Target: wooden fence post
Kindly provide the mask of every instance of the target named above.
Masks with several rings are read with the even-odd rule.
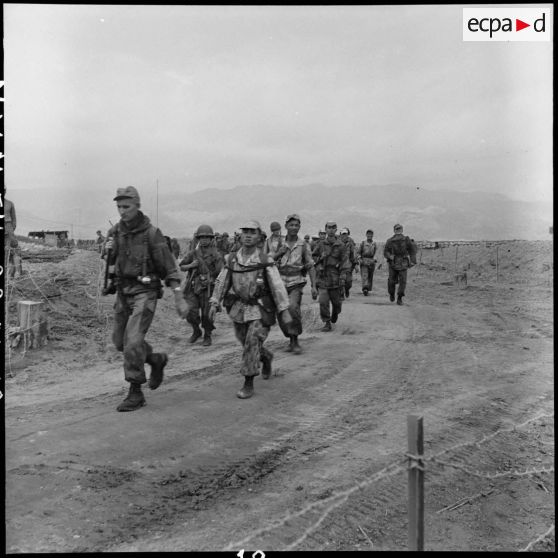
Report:
[[[424,551],[424,467],[422,458],[423,454],[423,418],[411,415],[410,414],[407,418],[408,444],[408,455],[409,459],[408,472],[408,522],[409,526],[408,535],[408,551]]]
[[[48,336],[48,330],[46,318],[41,315],[42,302],[28,301],[18,301],[17,305],[18,311],[18,318],[19,326],[23,334],[24,346],[24,350],[41,347],[46,343]]]

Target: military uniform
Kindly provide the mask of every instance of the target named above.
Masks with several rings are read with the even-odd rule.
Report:
[[[354,240],[348,235],[348,229],[342,229],[340,239],[345,244],[351,268],[349,273],[347,273],[346,278],[344,289],[341,293],[342,297],[348,298],[350,294],[350,290],[352,287],[353,271],[357,264],[357,258]],[[347,236],[343,235],[344,230],[347,230]]]
[[[298,353],[301,349],[298,343],[298,337],[302,332],[302,323],[301,302],[304,287],[307,283],[306,276],[310,275],[314,296],[316,295],[315,288],[315,277],[314,262],[307,242],[297,237],[292,241],[288,235],[276,255],[276,260],[280,275],[287,290],[289,298],[289,313],[292,319],[289,324],[285,324],[279,318],[279,325],[285,337],[290,338],[289,350]],[[299,216],[294,214],[287,217],[286,227],[291,219],[300,222]]]
[[[401,305],[405,293],[407,278],[407,269],[416,264],[416,247],[409,237],[403,234],[403,228],[399,225],[395,225],[394,230],[395,234],[387,240],[384,249],[384,256],[388,262],[389,267],[388,284],[388,292],[392,303],[395,299],[395,294],[396,284],[398,284],[397,295],[397,304]]]
[[[263,364],[262,374],[265,380],[270,377],[273,354],[263,346],[271,327],[276,321],[276,313],[288,311],[289,303],[288,295],[272,257],[264,253],[261,248],[255,247],[251,254],[244,256],[242,248],[226,256],[225,265],[216,281],[214,291],[210,299],[211,305],[216,309],[224,305],[233,323],[236,337],[243,346],[242,362],[240,372],[245,378],[245,385],[236,395],[241,398],[251,397],[253,391],[252,382],[254,377],[260,374],[259,367]],[[253,222],[253,226],[243,227],[249,229],[261,229],[257,222]],[[252,225],[251,221],[245,225]]]
[[[134,187],[119,188],[115,199],[119,204],[128,199],[128,206],[121,211],[121,220],[107,232],[107,236],[111,239],[107,254],[111,280],[116,290],[112,339],[117,350],[123,352],[125,380],[131,384],[128,396],[118,407],[118,411],[132,411],[146,403],[141,390],[141,385],[146,382],[144,363],[151,364],[151,375],[149,379],[149,387],[154,390],[160,385],[168,358],[165,353],[155,353],[145,337],[153,319],[158,300],[163,294],[163,282],[175,291],[175,301],[179,315],[184,316],[186,312],[186,306],[180,296],[180,276],[174,259],[160,230],[152,225],[148,217],[138,210],[140,197]],[[124,219],[123,215],[129,211],[131,206],[135,216]],[[114,291],[107,289],[106,294]]]
[[[362,291],[365,296],[372,290],[373,282],[373,277],[375,269],[377,244],[374,240],[369,241],[366,239],[361,242],[358,251],[358,259],[360,268],[362,287]]]
[[[344,288],[347,275],[351,273],[351,265],[345,244],[338,238],[328,236],[320,242],[312,254],[316,268],[317,284],[319,291],[320,316],[324,324],[323,331],[329,331],[332,323],[336,323],[338,316],[341,312],[342,307],[341,298],[341,288]]]
[[[190,308],[186,318],[194,331],[189,341],[193,342],[202,335],[200,328],[200,323],[204,330],[204,345],[211,345],[211,331],[216,328],[209,316],[209,300],[214,288],[215,281],[223,266],[223,257],[215,246],[204,247],[200,245],[196,249],[191,251],[181,260],[179,267],[190,264],[196,260],[199,266],[190,271],[190,275],[184,288],[184,297]]]

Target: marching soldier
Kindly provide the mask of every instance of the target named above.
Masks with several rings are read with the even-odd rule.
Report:
[[[312,299],[317,300],[316,279],[314,265],[309,247],[306,241],[298,238],[301,223],[300,218],[297,214],[287,216],[285,224],[287,232],[283,245],[279,249],[276,260],[281,278],[285,285],[289,298],[289,313],[292,318],[292,323],[285,325],[280,318],[279,325],[284,335],[290,339],[289,352],[301,353],[301,348],[298,341],[298,337],[302,332],[302,325],[301,302],[304,287],[307,283],[306,276],[310,276]]]
[[[215,246],[210,245],[214,237],[213,229],[208,225],[203,224],[198,227],[196,234],[197,247],[186,255],[179,264],[181,270],[189,273],[184,287],[184,297],[190,308],[186,319],[194,330],[188,342],[193,343],[203,335],[200,327],[200,323],[204,330],[203,346],[210,346],[212,342],[211,333],[215,327],[213,321],[209,317],[209,300],[213,291],[215,281],[223,266],[223,257]]]
[[[340,240],[345,244],[351,266],[351,271],[347,275],[344,289],[341,293],[341,298],[349,298],[350,290],[352,287],[353,271],[356,266],[358,262],[355,248],[355,244],[353,240],[350,236],[350,231],[347,227],[340,230]]]
[[[388,291],[391,302],[395,301],[395,287],[398,283],[397,302],[398,305],[403,305],[402,299],[405,295],[405,291],[407,278],[407,269],[416,265],[416,248],[414,244],[408,236],[403,235],[403,226],[397,223],[394,227],[394,235],[387,240],[384,249],[384,256],[388,262],[389,267],[388,284]]]
[[[236,394],[240,399],[250,398],[254,392],[253,379],[260,373],[259,369],[261,361],[263,379],[270,379],[273,354],[263,346],[272,325],[276,324],[276,313],[285,325],[290,323],[288,294],[272,257],[256,245],[261,237],[261,227],[258,221],[246,221],[241,227],[241,248],[236,252],[230,253],[225,260],[225,266],[217,278],[215,288],[210,301],[211,306],[210,315],[212,321],[216,312],[224,305],[229,316],[233,322],[236,337],[243,346],[242,362],[240,372],[244,377],[244,385]]]
[[[145,338],[152,321],[158,300],[163,295],[163,282],[174,292],[176,309],[179,317],[186,318],[188,307],[182,297],[179,273],[174,259],[160,230],[151,224],[150,219],[140,211],[140,197],[133,185],[118,189],[115,199],[120,221],[109,230],[105,244],[107,264],[113,271],[104,294],[116,293],[113,341],[117,350],[123,352],[125,380],[130,383],[128,396],[116,408],[120,412],[137,410],[146,403],[141,387],[146,381],[144,364],[148,363],[152,367],[149,382],[150,389],[157,389],[163,380],[163,372],[168,360],[167,353],[155,352]]]
[[[312,254],[316,268],[317,284],[319,292],[320,316],[324,324],[321,331],[327,332],[332,330],[331,324],[336,323],[342,308],[341,291],[344,291],[347,274],[351,273],[351,265],[345,244],[336,237],[337,226],[335,222],[326,222],[325,228],[327,237],[320,242]]]
[[[373,230],[369,229],[366,232],[366,239],[361,242],[358,251],[358,259],[360,267],[362,286],[362,291],[365,297],[372,290],[373,280],[373,275],[375,270],[376,258],[375,258],[377,247],[376,243],[373,239]]]

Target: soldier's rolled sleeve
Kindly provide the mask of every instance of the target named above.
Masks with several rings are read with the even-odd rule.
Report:
[[[274,265],[266,267],[266,272],[268,279],[270,289],[278,311],[279,313],[287,309],[288,309],[290,303],[287,291],[282,279],[276,266]]]

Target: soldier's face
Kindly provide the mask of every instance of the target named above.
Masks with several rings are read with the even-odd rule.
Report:
[[[242,229],[241,236],[241,241],[243,245],[248,247],[255,246],[260,238],[260,231],[257,229]]]
[[[327,226],[326,229],[326,233],[328,237],[332,237],[335,236],[337,230],[337,226],[333,225],[335,226]]]
[[[131,199],[127,198],[116,201],[117,207],[121,219],[125,222],[129,222],[134,219],[137,215],[139,210],[139,204]]]
[[[213,237],[205,235],[201,235],[197,237],[201,246],[204,247],[206,247],[210,245],[212,238]]]
[[[300,222],[294,219],[292,219],[285,225],[287,230],[287,233],[294,236],[297,235],[300,229]]]
[[[371,241],[373,237],[373,234],[371,233],[367,233],[366,237],[368,241]]]

